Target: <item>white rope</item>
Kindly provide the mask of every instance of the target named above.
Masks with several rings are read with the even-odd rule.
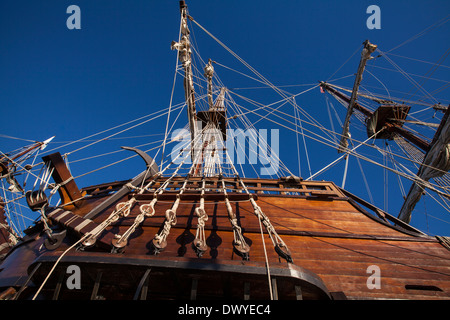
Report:
[[[415,61],[432,65],[436,65],[436,63],[435,62],[431,62],[419,59],[417,59],[409,57],[399,55],[390,53],[389,52],[385,52],[385,54],[386,54],[402,58],[407,59],[414,61]],[[450,66],[442,65],[442,64],[438,66],[441,67],[450,69]]]
[[[176,81],[177,71],[178,67],[179,55],[177,51],[176,58],[175,71],[173,79],[173,83],[171,93],[169,105],[169,109],[168,111],[166,124],[164,138],[162,149],[161,166],[163,161],[165,153],[166,139],[167,139],[169,123],[172,106],[172,104],[174,92]],[[179,43],[181,40],[181,35],[182,25],[183,21],[181,19],[180,23],[178,41]]]
[[[319,174],[324,171],[329,167],[333,165],[345,157],[350,153],[352,153],[358,148],[378,134],[383,128],[376,133],[370,137],[365,140],[364,142],[359,144],[355,147],[354,147],[338,158],[323,168],[312,175],[308,178],[305,180],[310,180],[312,179]]]
[[[366,176],[362,167],[362,165],[359,157],[356,157],[356,159],[358,163],[365,187],[369,197],[370,201],[370,203],[374,204],[374,200],[372,196],[372,195],[368,182],[366,178]],[[353,147],[353,142],[351,142],[351,143]]]
[[[373,74],[367,69],[364,70],[368,73],[380,83],[386,91],[389,98],[390,100],[391,98],[391,96],[389,91],[384,83],[377,77]]]
[[[337,149],[336,145],[332,140],[328,140],[314,132],[305,128],[302,129],[313,135],[318,137],[318,138],[301,133],[306,137],[331,147]],[[288,117],[292,117],[292,115],[282,112],[278,110],[278,111],[282,116],[275,114],[274,115],[282,120],[295,127],[295,123],[291,122],[286,119]],[[291,131],[297,132],[297,130],[269,118],[265,119],[287,129]],[[357,143],[361,143],[369,147],[378,150],[380,149],[376,145],[368,144],[365,142],[361,142],[353,138],[349,138]],[[322,126],[319,127],[322,131],[340,135],[340,133],[332,132],[331,130],[327,129]],[[415,161],[409,158],[401,156],[401,155],[393,153],[394,156],[413,162]],[[256,115],[262,117],[266,116],[261,115],[254,111],[244,107],[240,106],[242,108]],[[308,122],[304,120],[300,119],[300,120],[312,126],[316,126],[315,124]],[[368,158],[355,154],[361,157],[361,159],[367,159],[367,161],[372,162]],[[432,168],[439,171],[445,172],[437,168]],[[324,141],[317,139],[319,138],[324,140]],[[407,178],[412,180],[415,178]],[[422,164],[417,162],[420,166]]]
[[[260,229],[261,237],[264,251],[265,257],[266,268],[267,272],[269,289],[270,297],[271,300],[273,300],[273,294],[271,280],[270,268],[268,258],[265,242],[263,230],[262,227],[261,218],[258,214],[258,218]]]
[[[361,50],[362,44],[361,44],[345,62],[330,76],[329,77],[326,81],[327,82],[329,82],[332,77],[349,61],[355,54]],[[354,76],[354,74],[351,75]]]
[[[0,134],[0,137],[3,138],[13,139],[25,141],[30,142],[36,143],[35,142],[34,140],[25,139],[11,136],[9,136],[4,134]]]
[[[66,254],[77,245],[86,239],[89,234],[87,234],[81,238],[71,246],[62,253],[56,261],[44,280],[41,284],[39,288],[33,297],[32,300],[35,300],[36,298],[39,294],[55,269],[58,264],[64,256]]]
[[[272,288],[270,271],[270,267],[268,258],[267,251],[264,238],[264,234],[262,228],[261,216],[262,214],[261,210],[256,210],[255,204],[253,198],[252,200],[251,195],[243,182],[239,177],[238,173],[232,162],[230,160],[231,166],[234,170],[236,177],[240,179],[239,180],[246,193],[250,196],[250,200],[255,209],[255,213],[259,222],[260,229],[262,242],[265,256],[266,270],[267,270],[270,299],[273,300],[273,295]],[[224,182],[222,180],[224,193],[226,196],[226,189],[224,185]],[[275,239],[272,239],[272,236],[269,231],[269,235],[272,241],[273,243]],[[227,151],[225,151],[227,157],[229,158],[229,155]],[[268,220],[264,218],[266,222]],[[228,200],[227,197],[226,200]]]
[[[138,118],[118,125],[104,130],[85,137],[68,143],[53,149],[47,151],[43,153],[50,153],[54,151],[75,143],[81,142],[93,137],[107,132],[130,124],[141,120],[150,117],[154,116],[156,117],[152,119],[155,119],[166,114],[166,113],[163,111],[167,109],[158,109],[158,110],[152,113]],[[102,141],[106,139],[105,137],[104,139],[96,140],[97,141]],[[182,107],[181,103],[178,107]],[[111,138],[112,136],[108,137],[106,138]],[[68,153],[74,153],[72,152],[74,151],[70,152]],[[158,114],[161,113],[163,114]]]
[[[258,134],[254,126],[258,121],[254,122],[251,122],[240,109],[240,106],[233,101],[234,105],[237,109],[239,116],[239,120],[243,123],[245,130],[252,129],[252,130],[248,131],[251,136],[250,138],[256,141],[259,139],[260,145],[264,145],[267,149],[268,152],[264,153],[267,157],[269,150],[272,158],[273,156],[280,166],[280,169],[282,169],[288,173],[288,175],[292,175],[289,169],[281,160],[276,152],[272,152],[272,149],[266,140],[262,136]],[[238,144],[241,150],[245,150],[240,143],[239,139],[237,139]],[[249,151],[253,152],[257,157],[258,155],[257,151],[249,148]],[[259,174],[256,170],[252,164],[252,167],[258,178]],[[279,177],[281,176],[281,172],[278,172],[277,176]],[[249,160],[250,153],[247,157],[246,153],[245,155]],[[271,163],[268,158],[266,158],[267,162]],[[242,163],[241,169],[243,173]],[[249,162],[251,164],[250,159]],[[236,150],[237,152],[237,145]]]
[[[76,152],[93,145],[106,140],[112,137],[127,131],[151,121],[164,115],[169,113],[169,111],[168,111],[159,115],[141,122],[137,124],[122,130],[118,132],[108,136],[95,142],[89,143],[91,144],[86,145],[68,153],[65,153],[68,155]]]
[[[297,118],[296,121],[296,126],[300,128],[300,133],[302,137],[304,147],[305,151],[306,158],[308,167],[308,171],[311,176],[312,172],[311,167],[309,156],[309,154],[303,129],[302,121],[300,117],[300,109],[296,103],[294,97],[295,109],[297,110],[298,126],[297,123]],[[297,131],[296,135],[300,134]]]
[[[410,176],[400,172],[391,168],[387,168],[387,167],[373,160],[355,152],[351,150],[347,151],[348,152],[355,156],[359,157],[364,160],[368,162],[372,163],[383,168],[386,168],[392,172],[400,174],[409,180],[414,181],[417,179],[422,180],[416,175],[412,175]],[[319,137],[325,141],[320,140],[314,137],[305,134],[305,136],[316,141],[328,146],[332,147],[337,150],[337,146],[332,142],[334,141],[327,140],[320,136]],[[439,186],[435,186],[428,182],[425,182],[426,185],[434,191],[439,193],[440,191],[435,188],[442,188]],[[292,131],[296,132],[298,131],[273,120],[266,119]],[[379,150],[377,146],[366,144],[367,140],[363,142],[359,142],[361,145],[365,145]],[[312,131],[306,130],[315,135],[319,136]],[[401,157],[408,160],[413,162],[413,160],[403,157]],[[254,112],[257,116],[262,116],[255,112]],[[352,138],[356,143],[358,141]],[[438,171],[440,169],[434,168]],[[285,118],[284,120],[288,122]],[[396,155],[400,157],[402,156]]]
[[[393,61],[389,57],[385,55],[378,49],[377,49],[389,63],[391,63],[401,74],[405,76],[405,78],[409,81],[419,90],[426,96],[430,97],[429,98],[437,103],[438,101],[432,96],[418,83],[412,78],[402,69]]]
[[[349,155],[346,155],[345,160],[346,158],[345,164],[343,176],[341,188],[343,188],[344,190],[346,181],[348,169],[349,158]]]
[[[336,110],[331,102],[328,98],[328,96],[325,92],[325,98],[329,115],[330,122],[332,127],[332,131],[335,131],[330,110],[330,105],[333,110],[336,118],[340,126],[342,127],[342,122]],[[365,186],[367,192],[370,200],[370,203],[374,203],[372,195],[363,169],[360,161],[359,157],[356,157],[356,158]],[[347,158],[344,177],[346,177],[347,171],[348,161],[349,159]],[[343,179],[342,188],[344,188],[345,184],[345,179]],[[354,147],[354,144],[352,140],[350,140],[350,144]],[[335,139],[336,143],[338,142]]]
[[[406,199],[406,193],[402,182],[400,178],[400,176],[396,175],[397,177],[398,183],[400,190],[401,193],[404,199]],[[398,169],[397,162],[392,155],[393,154],[388,154],[392,163],[394,166],[397,171]],[[387,149],[391,150],[390,146],[388,144]]]
[[[410,180],[421,179],[415,175],[410,176],[400,173],[396,170],[387,167],[373,160],[359,154],[351,150],[348,152],[364,160],[377,165],[383,168],[387,168],[387,169],[396,173],[400,174]],[[326,145],[331,146],[334,148],[337,148],[332,141],[325,142],[315,138],[311,136],[307,136],[305,133],[305,136]],[[293,129],[270,119],[266,119],[288,129],[292,131],[297,132],[297,130]],[[374,148],[378,150],[379,148],[366,143],[370,138],[365,141],[360,143],[360,145],[365,145]],[[437,189],[428,182],[425,183],[434,191],[440,193]],[[255,112],[251,112],[259,116],[262,116]],[[313,132],[308,130],[310,132],[315,135],[318,135]],[[404,157],[402,157],[410,161],[412,160]],[[287,120],[282,118],[284,120],[288,122]],[[356,142],[357,140],[352,139]],[[333,164],[337,162],[336,160]],[[323,137],[319,137],[323,139]],[[311,179],[311,177],[307,179]],[[439,188],[439,186],[436,187]],[[339,160],[341,159],[336,159]]]
[[[386,52],[387,53],[389,53],[410,42],[422,36],[435,28],[440,27],[440,26],[445,24],[446,23],[450,20],[450,15],[447,15],[447,16],[443,18],[431,25],[426,28],[410,38],[406,40],[400,44]]]
[[[37,175],[35,174],[30,170],[28,170],[23,166],[19,163],[13,160],[1,151],[0,150],[0,155],[1,155],[11,162],[12,163],[18,167],[26,172],[28,172],[35,177],[40,180],[43,181],[43,179]]]
[[[299,140],[298,136],[299,134],[300,133],[296,132],[296,144],[297,148],[298,166],[298,176],[301,177],[301,162],[300,151]],[[294,108],[294,115],[296,119],[299,115],[298,116],[298,112],[296,108]],[[296,121],[296,125],[298,126],[297,124],[297,120]],[[304,139],[304,136],[303,137]]]

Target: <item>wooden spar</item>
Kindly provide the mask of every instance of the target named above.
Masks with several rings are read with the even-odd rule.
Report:
[[[346,95],[337,90],[327,83],[322,81],[321,83],[320,81],[320,86],[325,90],[331,93],[344,101],[348,103],[350,102],[350,98]],[[353,106],[355,110],[356,109],[362,113],[367,117],[373,116],[373,112],[366,108],[355,102]]]
[[[385,127],[385,131],[398,134],[422,150],[426,155],[417,175],[418,179],[411,187],[400,211],[398,218],[406,223],[410,222],[412,212],[416,204],[420,199],[424,188],[426,187],[425,182],[434,177],[441,176],[450,169],[450,161],[447,154],[448,146],[450,139],[450,123],[449,110],[448,107],[436,132],[432,142],[430,143],[418,137],[406,129],[402,127],[402,122],[395,119],[385,119],[383,123]],[[327,83],[321,82],[320,86],[337,97],[350,104],[352,99],[340,92]],[[369,119],[373,119],[375,113],[355,102],[353,102],[353,108],[361,112]],[[346,135],[341,138],[346,140]]]
[[[450,107],[446,111],[436,132],[429,149],[425,156],[422,164],[417,174],[418,178],[412,185],[399,213],[398,218],[403,221],[409,223],[411,219],[412,212],[416,204],[421,198],[425,186],[422,180],[427,181],[432,178],[441,176],[447,172],[450,168],[449,149],[450,145]]]
[[[426,141],[415,135],[401,126],[401,122],[396,121],[392,121],[387,119],[385,123],[386,127],[385,130],[396,133],[400,135],[412,143],[425,152],[427,152],[430,148],[430,144]],[[350,98],[346,95],[340,92],[325,82],[321,82],[320,85],[323,89],[331,93],[335,96],[339,98],[348,103],[350,103]],[[374,113],[368,109],[355,102],[353,108],[359,111],[368,118],[372,117]]]
[[[418,173],[418,179],[411,187],[407,197],[399,213],[398,218],[403,221],[409,223],[411,215],[416,203],[420,200],[423,190],[426,186],[422,181],[427,181],[432,178],[442,175],[449,170],[450,162],[446,154],[450,137],[450,124],[449,109],[447,109],[442,120],[440,125],[435,134],[433,141],[429,143],[402,127],[402,122],[395,119],[386,119],[384,125],[386,131],[398,134],[422,150],[426,155]],[[320,86],[340,99],[350,104],[351,99],[325,82],[321,82]],[[361,112],[369,119],[373,118],[374,113],[368,109],[355,102],[352,107]]]
[[[121,188],[107,199],[100,204],[93,208],[89,213],[84,216],[88,219],[95,217],[99,213],[120,200],[123,197],[130,192],[130,185],[133,186],[141,184],[148,177],[156,176],[160,172],[158,167],[153,159],[144,152],[136,148],[128,147],[122,147],[123,149],[133,151],[140,155],[142,159],[146,162],[146,169],[133,179],[131,180],[129,185],[122,186]]]
[[[70,203],[77,207],[80,207],[82,203],[81,199],[82,195],[74,180],[61,155],[59,152],[57,152],[46,156],[42,158],[44,162],[48,162],[50,168],[54,168],[52,173],[52,177],[55,183],[59,185],[58,191],[60,195],[62,205]]]
[[[47,145],[54,137],[52,137],[42,142],[35,142],[35,143],[24,150],[9,158],[10,157],[4,157],[0,158],[0,175],[4,175],[9,171],[7,166],[11,163],[14,167],[16,164],[15,160],[18,159],[23,156],[38,148],[40,148],[42,151]]]
[[[214,72],[214,68],[213,68],[211,59],[209,59],[208,64],[205,66],[204,71],[205,71],[204,76],[206,77],[208,85],[208,100],[209,108],[211,109],[213,108],[213,104],[212,87],[212,79]]]
[[[371,58],[371,53],[374,52],[377,47],[376,45],[372,44],[367,40],[363,43],[364,47],[361,54],[361,58],[355,80],[352,93],[347,111],[346,117],[344,122],[342,134],[340,144],[338,151],[340,153],[344,152],[348,147],[349,127],[350,119],[353,112],[353,109],[356,102],[358,91],[359,86],[362,79],[363,71],[364,71],[367,60]]]

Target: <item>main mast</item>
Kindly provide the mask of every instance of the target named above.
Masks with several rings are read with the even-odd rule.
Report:
[[[179,42],[173,41],[171,46],[172,50],[178,50],[178,57],[184,70],[184,85],[186,104],[187,104],[189,125],[191,134],[191,158],[194,159],[194,141],[196,141],[198,130],[195,102],[195,93],[193,81],[192,63],[191,54],[190,32],[187,23],[187,6],[184,1],[180,1],[181,23],[181,38]]]
[[[192,63],[192,53],[190,39],[190,32],[187,23],[187,19],[194,19],[187,14],[187,6],[185,1],[180,1],[181,23],[181,37],[179,42],[172,41],[171,49],[178,51],[178,57],[184,70],[184,85],[186,104],[187,104],[189,125],[191,134],[191,160],[196,163],[196,168],[192,174],[196,176],[206,175],[209,176],[219,175],[220,171],[221,159],[217,156],[223,149],[223,144],[226,139],[226,128],[227,124],[224,103],[225,88],[222,88],[215,103],[213,99],[213,88],[212,81],[214,74],[214,69],[210,58],[204,69],[204,75],[207,81],[207,92],[209,109],[206,111],[196,111],[195,100],[195,92],[193,80]]]

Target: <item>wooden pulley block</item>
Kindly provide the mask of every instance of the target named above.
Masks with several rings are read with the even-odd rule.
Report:
[[[45,193],[40,190],[36,190],[38,191],[27,191],[26,194],[26,200],[28,205],[32,211],[37,211],[41,210],[44,206],[48,205],[48,200]]]
[[[240,243],[233,241],[233,245],[235,250],[238,255],[242,257],[242,259],[247,261],[249,260],[249,256],[250,248],[246,243]]]
[[[152,242],[152,244],[154,248],[154,253],[157,254],[163,251],[167,246],[167,241],[163,240],[162,241],[157,239],[153,239]]]
[[[288,262],[292,263],[293,262],[290,251],[289,250],[286,246],[280,243],[279,243],[274,246],[275,250],[279,256],[283,258]]]
[[[121,252],[126,245],[128,244],[128,240],[124,239],[121,239],[120,235],[117,235],[117,237],[114,237],[111,241],[112,244],[114,248],[112,249],[116,252]]]
[[[194,239],[193,243],[192,241],[192,246],[198,257],[202,257],[202,255],[206,252],[207,248],[207,246],[205,242],[199,239]]]
[[[82,244],[83,248],[89,248],[94,246],[97,240],[95,237],[90,237],[92,238],[89,238],[83,241]]]

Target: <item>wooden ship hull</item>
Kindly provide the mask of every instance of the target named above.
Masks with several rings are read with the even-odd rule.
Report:
[[[54,245],[44,233],[42,223],[27,231],[28,235],[11,250],[0,266],[0,287],[4,297],[27,299],[34,297],[43,283],[37,299],[271,299],[448,299],[450,295],[450,251],[441,240],[424,234],[384,212],[328,182],[314,182],[295,179],[243,179],[248,190],[287,247],[288,251],[275,250],[272,242],[249,200],[235,179],[225,179],[230,203],[249,249],[245,254],[236,246],[233,227],[216,177],[205,180],[204,209],[208,217],[204,224],[206,248],[200,255],[196,248],[198,217],[195,212],[201,197],[199,188],[202,178],[192,176],[182,197],[176,197],[185,177],[174,177],[163,193],[159,194],[154,216],[145,218],[124,246],[113,246],[116,235],[125,233],[140,213],[139,205],[150,203],[155,198],[153,193],[136,194],[132,190],[90,219],[86,215],[124,187],[129,181],[98,185],[80,190],[85,196],[80,204],[46,210],[55,233],[66,232]],[[110,216],[117,204],[127,202],[132,198],[137,199],[128,215],[120,218],[101,233],[92,246],[76,250],[74,244]],[[154,237],[164,228],[166,220],[165,213],[177,198],[181,198],[176,221],[167,237],[167,245],[163,250],[154,246]],[[79,266],[81,273],[81,287],[69,290],[66,284],[71,274],[67,270],[70,265]],[[380,272],[379,285],[374,287],[373,266]],[[60,192],[70,203],[69,193],[74,191],[66,186]],[[155,190],[168,179],[162,178],[154,184]]]
[[[407,224],[409,217],[398,219],[330,182],[322,181],[307,181],[293,175],[272,179],[241,177],[232,163],[226,168],[228,175],[224,175],[221,161],[214,163],[214,153],[221,149],[216,142],[226,140],[228,120],[237,117],[228,115],[224,104],[226,89],[222,86],[214,92],[219,97],[213,102],[213,85],[214,68],[210,59],[204,70],[207,83],[207,111],[196,111],[188,20],[198,23],[187,13],[185,2],[180,2],[181,21],[179,42],[172,42],[172,49],[178,51],[178,59],[184,72],[184,88],[190,131],[191,161],[196,155],[206,161],[195,161],[186,174],[177,174],[181,164],[169,175],[162,174],[174,161],[164,168],[158,168],[148,155],[136,148],[124,148],[138,153],[146,162],[148,168],[132,180],[106,183],[80,189],[59,152],[42,157],[46,167],[44,183],[37,191],[23,192],[30,210],[40,212],[41,220],[25,230],[25,236],[6,252],[0,265],[0,299],[23,300],[35,299],[74,300],[157,300],[202,299],[209,300],[230,299],[253,300],[424,299],[450,299],[450,240],[446,237],[431,237]],[[339,98],[349,104],[339,151],[348,152],[348,123],[354,108],[370,119],[369,135],[384,139],[394,137],[392,133],[401,133],[411,140],[411,136],[402,126],[409,108],[390,104],[374,112],[368,111],[356,102],[358,85],[361,80],[365,62],[376,47],[366,41],[351,98],[341,94]],[[5,177],[12,176],[18,166],[14,158],[0,158]],[[51,174],[54,182],[50,187],[52,195],[59,191],[60,203],[52,207],[45,194]],[[448,146],[448,122],[438,129],[447,138],[441,144]],[[338,90],[321,81],[320,87],[338,96]],[[218,136],[208,136],[198,123],[206,128],[215,129]],[[450,161],[447,157],[439,174],[447,173]],[[419,143],[427,152],[440,145]],[[206,147],[214,148],[207,159]],[[430,155],[428,163],[434,164],[435,157]]]

